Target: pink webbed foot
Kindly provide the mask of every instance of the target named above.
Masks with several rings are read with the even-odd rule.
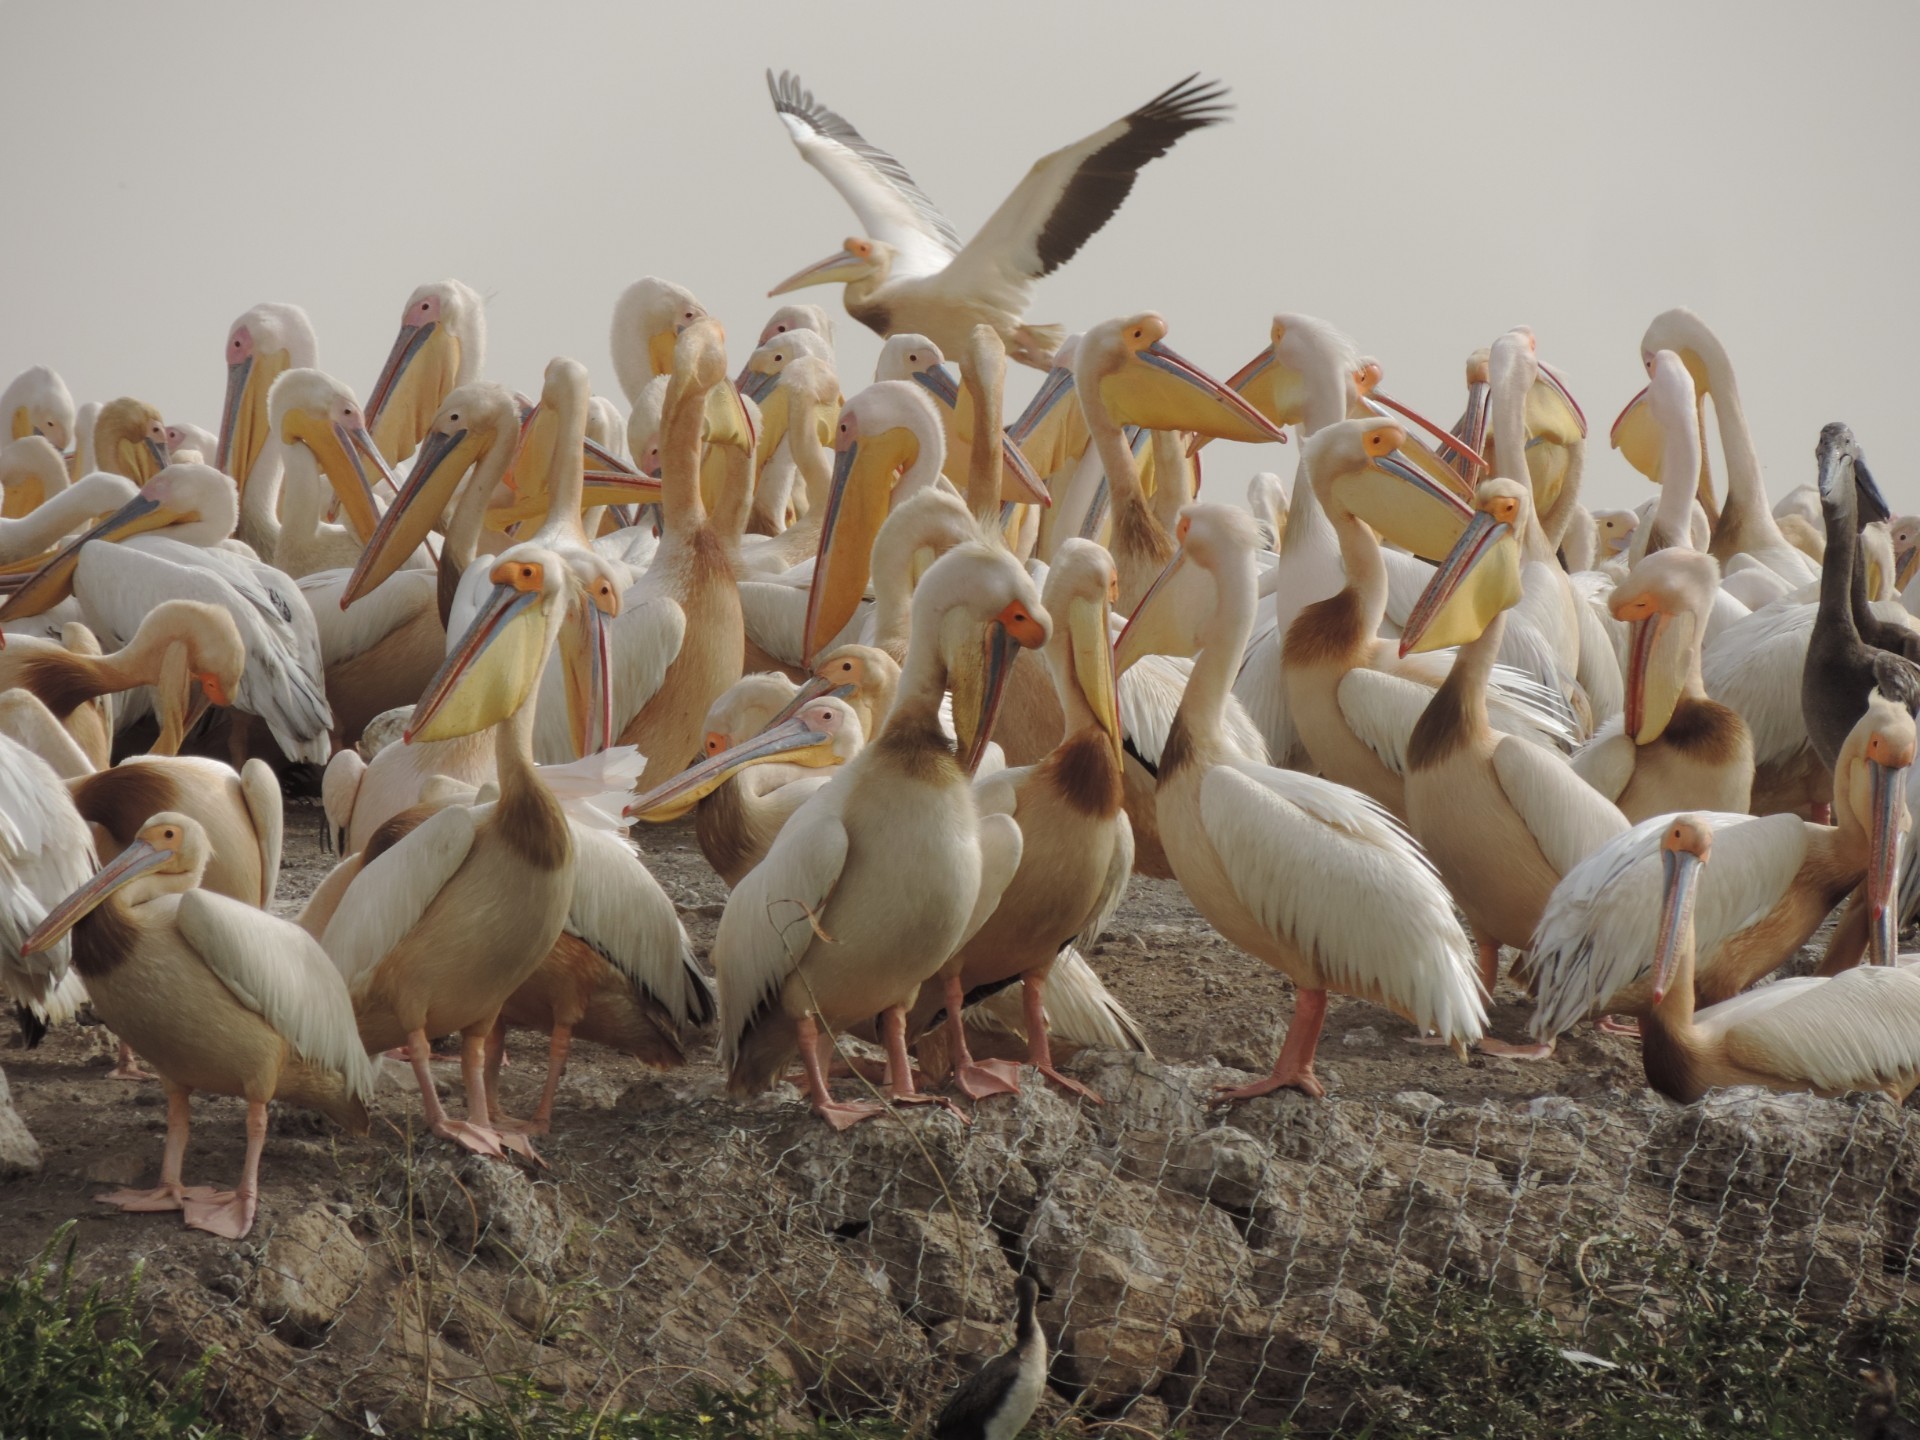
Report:
[[[242,1195],[237,1192],[207,1190],[200,1192],[189,1191],[184,1206],[184,1221],[188,1227],[202,1230],[234,1240],[242,1239],[250,1232],[255,1218],[256,1197]]]
[[[1069,1092],[1084,1098],[1095,1104],[1104,1104],[1103,1098],[1089,1087],[1059,1072],[1049,1065],[1035,1065],[1036,1069],[1043,1077]]]
[[[496,1127],[492,1132],[500,1149],[543,1169],[547,1168],[544,1159],[537,1153],[528,1137],[530,1133],[546,1133],[545,1124],[536,1132],[529,1131],[530,1122],[507,1118],[495,1121]]]
[[[920,1093],[909,1093],[889,1092],[889,1102],[894,1105],[925,1105],[942,1107],[960,1119],[963,1124],[971,1125],[971,1117],[954,1102],[942,1096]]]
[[[433,1133],[450,1140],[474,1153],[495,1158],[506,1158],[499,1133],[487,1127],[463,1121],[448,1119],[432,1126]]]
[[[969,1098],[977,1101],[998,1094],[1017,1094],[1019,1090],[1019,1065],[1010,1060],[969,1060],[955,1066],[953,1076],[956,1087]]]
[[[120,1081],[133,1082],[144,1082],[158,1079],[155,1075],[142,1068],[130,1051],[120,1058],[112,1069],[107,1072],[103,1078]]]
[[[491,1122],[493,1128],[505,1134],[530,1135],[545,1135],[551,1132],[551,1118],[537,1115],[524,1120],[496,1112]]]
[[[1603,1032],[1636,1039],[1640,1038],[1642,1033],[1638,1020],[1630,1017],[1624,1018],[1606,1014],[1597,1023],[1597,1028]]]
[[[1277,1071],[1259,1080],[1243,1086],[1214,1086],[1212,1104],[1221,1106],[1274,1093],[1283,1089],[1297,1089],[1314,1098],[1325,1098],[1325,1091],[1309,1066]]]
[[[96,1202],[111,1205],[123,1211],[137,1213],[157,1213],[183,1210],[188,1192],[184,1187],[163,1185],[147,1190],[125,1189],[93,1196]],[[211,1189],[203,1193],[212,1194]]]
[[[814,1112],[838,1131],[844,1131],[861,1122],[885,1113],[885,1106],[867,1102],[816,1101],[811,1104]]]
[[[1520,1061],[1540,1061],[1550,1058],[1555,1052],[1555,1042],[1524,1044],[1503,1041],[1490,1037],[1483,1037],[1474,1047],[1481,1053],[1492,1057]]]

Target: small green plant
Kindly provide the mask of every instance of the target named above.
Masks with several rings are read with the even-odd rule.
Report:
[[[74,1280],[72,1221],[57,1231],[33,1263],[0,1286],[0,1435],[19,1440],[228,1440],[231,1433],[205,1419],[201,1402],[206,1362],[170,1386],[154,1378],[132,1309],[140,1279],[138,1268],[122,1288],[110,1293],[98,1284],[81,1291]]]

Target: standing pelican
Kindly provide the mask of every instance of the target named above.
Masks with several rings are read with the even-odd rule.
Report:
[[[1116,646],[1116,667],[1145,652],[1199,654],[1161,756],[1158,781],[1159,836],[1176,876],[1202,914],[1228,939],[1293,978],[1297,989],[1293,1018],[1271,1074],[1249,1085],[1222,1089],[1224,1100],[1248,1098],[1288,1087],[1324,1094],[1312,1068],[1330,988],[1377,1001],[1460,1048],[1479,1039],[1486,1021],[1479,983],[1445,889],[1431,866],[1391,817],[1359,793],[1326,781],[1248,761],[1226,740],[1222,724],[1230,686],[1254,623],[1257,594],[1253,555],[1257,541],[1251,517],[1231,506],[1188,506],[1177,527],[1180,550],[1133,616]]]
[[[839,1129],[880,1112],[880,1106],[835,1101],[828,1089],[820,1049],[822,1024],[830,1033],[880,1016],[893,1099],[916,1099],[905,1041],[905,1016],[920,987],[986,918],[1019,864],[1018,827],[1006,816],[979,817],[968,780],[989,735],[1012,650],[1044,644],[1052,628],[1030,578],[1005,551],[971,542],[947,553],[929,569],[914,594],[913,637],[895,705],[878,736],[796,812],[762,863],[733,890],[712,951],[720,991],[720,1056],[734,1094],[750,1094],[768,1087],[798,1050],[815,1111]],[[950,685],[955,693],[957,748],[940,727],[940,703]]]
[[[296,925],[200,888],[211,847],[198,821],[166,811],[149,818],[134,844],[52,910],[21,948],[31,954],[73,931],[73,961],[98,1015],[161,1073],[168,1093],[167,1135],[158,1188],[118,1191],[97,1198],[127,1211],[184,1211],[185,1224],[236,1240],[250,1232],[257,1208],[259,1163],[267,1135],[267,1102],[277,1098],[319,1111],[354,1133],[366,1134],[374,1074],[355,1032],[353,1011],[340,976],[318,944]],[[240,1096],[247,1102],[245,1163],[239,1183],[230,1193],[184,1185],[181,1172],[190,1124],[189,1101],[195,1089]]]
[[[1607,601],[1613,617],[1630,625],[1624,710],[1572,758],[1573,769],[1616,805],[1630,823],[1680,808],[1743,812],[1748,808],[1754,776],[1754,746],[1748,728],[1735,711],[1708,696],[1702,676],[1702,642],[1718,579],[1718,565],[1709,555],[1680,547],[1658,550],[1639,562]]]
[[[1711,857],[1713,830],[1705,816],[1683,815],[1671,819],[1662,840],[1663,889],[1658,937],[1654,948],[1652,1006],[1643,1024],[1643,1063],[1648,1084],[1672,1100],[1687,1105],[1718,1086],[1758,1085],[1775,1091],[1809,1091],[1829,1098],[1857,1090],[1879,1090],[1898,1106],[1920,1083],[1920,969],[1873,965],[1832,975],[1780,980],[1696,1011],[1693,910],[1701,872]]]
[[[870,143],[843,117],[817,102],[795,74],[766,75],[774,107],[802,156],[828,179],[852,208],[867,233],[772,289],[772,296],[808,285],[843,282],[847,312],[882,337],[905,331],[923,333],[952,354],[959,354],[974,323],[992,324],[1014,359],[1045,371],[1064,335],[1059,326],[1032,326],[1023,320],[1034,282],[1063,265],[1110,219],[1132,190],[1139,170],[1190,132],[1224,120],[1226,89],[1190,76],[1111,125],[1040,160],[964,247],[955,229],[894,157]]]
[[[458,280],[450,279],[416,287],[403,308],[401,326],[367,403],[368,423],[380,452],[390,464],[398,464],[412,455],[450,391],[477,378],[484,361],[486,337],[484,302],[479,293]]]
[[[377,447],[351,390],[315,368],[297,368],[284,371],[268,393],[268,419],[283,462],[279,480],[260,474],[242,491],[242,529],[260,557],[297,579],[319,570],[354,567],[378,521],[373,488],[382,482],[397,489],[399,485]],[[337,499],[347,526],[324,525],[320,520],[326,503]]]

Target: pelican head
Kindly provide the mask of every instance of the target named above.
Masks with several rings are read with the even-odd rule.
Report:
[[[1641,360],[1648,373],[1652,374],[1654,357],[1661,350],[1671,351],[1683,362],[1698,393],[1712,394],[1711,368],[1725,360],[1725,351],[1715,334],[1696,313],[1685,307],[1676,307],[1660,313],[1649,324],[1641,340]]]
[[[95,445],[99,467],[143,485],[168,464],[166,427],[159,411],[149,404],[130,397],[121,397],[104,405],[95,424]]]
[[[1894,587],[1895,591],[1905,591],[1920,563],[1920,516],[1906,515],[1895,518],[1891,523],[1889,536],[1893,551],[1895,568]],[[4,465],[4,451],[0,451],[0,465]]]
[[[400,483],[388,465],[350,388],[317,369],[298,368],[285,371],[274,383],[268,395],[268,416],[271,432],[286,449],[305,448],[331,486],[352,529],[363,541],[374,534],[380,518],[373,494],[374,483],[384,482],[397,491]]]
[[[1226,382],[1274,426],[1303,424],[1311,395],[1323,391],[1326,408],[1348,414],[1358,397],[1357,380],[1363,369],[1354,343],[1329,323],[1310,316],[1287,313],[1273,316],[1269,344]]]
[[[191,457],[203,462],[218,455],[218,437],[201,427],[184,421],[166,424],[165,435],[170,461]]]
[[[775,286],[767,294],[772,297],[805,287],[836,282],[852,284],[864,281],[873,287],[882,284],[890,273],[893,251],[889,245],[869,238],[854,236],[845,240],[841,248],[829,256],[806,267]]]
[[[1677,546],[1645,556],[1607,602],[1613,617],[1630,625],[1624,720],[1625,733],[1640,745],[1652,743],[1665,731],[1690,678],[1698,674],[1700,642],[1719,582],[1719,565],[1710,555]]]
[[[634,282],[619,296],[614,308],[610,341],[616,375],[630,406],[638,404],[638,396],[650,379],[671,373],[676,339],[681,330],[709,316],[707,311],[686,288],[652,276]]]
[[[54,444],[42,435],[30,434],[0,446],[0,517],[11,519],[27,515],[51,496],[67,488],[69,479],[64,459]]]
[[[621,611],[624,593],[633,580],[626,567],[584,545],[569,545],[564,552],[574,588],[567,622],[557,636],[571,736],[576,755],[585,756],[606,749],[616,739],[612,707],[612,626]]]
[[[230,613],[217,606],[177,599],[163,602],[144,617],[129,648],[163,647],[155,698],[162,738],[172,746],[159,753],[177,753],[180,741],[208,706],[231,706],[246,666],[245,644]]]
[[[1179,548],[1137,606],[1114,646],[1114,669],[1120,675],[1146,654],[1191,657],[1211,643],[1221,609],[1218,576],[1240,566],[1250,571],[1260,538],[1253,518],[1239,507],[1201,502],[1184,507],[1174,530]]]
[[[1636,470],[1657,482],[1669,469],[1685,483],[1699,470],[1701,440],[1698,413],[1698,392],[1692,371],[1675,351],[1660,348],[1646,359],[1649,384],[1630,400],[1610,429],[1610,442]]]
[[[1875,685],[1865,709],[1841,749],[1833,772],[1837,812],[1842,794],[1852,815],[1865,826],[1868,842],[1868,861],[1865,881],[1870,955],[1875,964],[1893,963],[1898,909],[1896,890],[1901,854],[1911,821],[1906,802],[1906,772],[1914,762],[1916,746],[1915,708],[1920,706],[1920,672],[1899,656],[1881,655],[1874,665]]]
[[[681,817],[733,776],[749,766],[777,762],[820,768],[842,764],[862,748],[865,734],[858,716],[843,700],[830,696],[816,698],[740,742],[715,750],[713,742],[721,736],[709,731],[707,757],[661,785],[627,803],[625,815],[655,824]]]
[[[1859,533],[1859,547],[1861,560],[1864,566],[1867,598],[1870,602],[1896,598],[1894,585],[1895,565],[1890,523],[1877,519],[1862,526]]]
[[[116,892],[138,884],[131,898],[134,904],[163,893],[176,893],[197,886],[211,857],[211,844],[199,821],[175,812],[158,812],[139,829],[132,843],[73,893],[58,903],[20,945],[23,956],[50,948]]]
[[[896,482],[910,471],[930,483],[945,455],[944,431],[933,401],[918,387],[908,382],[890,381],[875,384],[847,402],[836,423],[834,439],[835,463],[821,527],[820,545],[807,612],[804,648],[809,659],[848,622],[865,591],[874,541],[894,499]]]
[[[833,648],[816,658],[811,674],[769,723],[786,719],[811,700],[830,694],[851,704],[866,731],[875,731],[892,706],[900,679],[900,666],[890,655],[876,647],[850,642]],[[929,567],[936,556],[929,554],[925,563]]]
[[[1663,1001],[1673,980],[1682,951],[1692,945],[1694,911],[1700,869],[1710,857],[1712,834],[1710,823],[1699,815],[1680,815],[1669,824],[1662,838],[1663,899],[1655,950],[1652,1001],[1656,1006]]]
[[[1117,762],[1124,757],[1108,617],[1119,596],[1118,574],[1110,554],[1095,542],[1073,536],[1064,541],[1054,555],[1046,577],[1042,599],[1050,616],[1060,617],[1047,648],[1064,711],[1072,715],[1069,689],[1076,690],[1112,744]]]
[[[876,361],[874,377],[876,381],[916,381],[949,410],[958,403],[958,379],[948,366],[942,349],[926,336],[914,333],[898,333],[885,340]]]
[[[1233,390],[1174,353],[1164,342],[1168,324],[1155,312],[1142,313],[1097,324],[1083,336],[1075,365],[1076,386],[1084,405],[1092,397],[1117,424],[1134,424],[1150,429],[1184,430],[1213,438],[1259,443],[1269,441],[1284,442],[1284,433]]]
[[[501,552],[489,573],[492,588],[464,633],[450,639],[446,658],[409,719],[403,739],[435,741],[476,733],[514,716],[531,697],[567,612],[573,578],[566,561],[553,551],[525,543]]]
[[[1476,491],[1473,517],[1420,596],[1404,628],[1398,649],[1402,656],[1477,640],[1496,616],[1517,602],[1521,593],[1521,553],[1518,537],[1533,520],[1531,486],[1519,481],[1498,477],[1483,482]]]
[[[1311,482],[1324,507],[1346,509],[1392,542],[1425,557],[1445,555],[1472,516],[1452,484],[1437,480],[1428,470],[1415,464],[1405,452],[1410,436],[1397,421],[1382,419],[1351,419],[1321,428],[1307,440],[1304,454]]]
[[[1823,427],[1816,445],[1817,482],[1823,509],[1827,513],[1844,515],[1856,497],[1857,472],[1861,456],[1858,444],[1850,428],[1841,422],[1831,422]]]
[[[779,720],[787,718],[804,701],[795,703],[799,688],[782,672],[770,671],[746,675],[720,695],[709,708],[704,723],[703,754],[711,757],[760,732]]]
[[[230,326],[225,347],[227,382],[215,465],[244,486],[272,432],[267,409],[268,396],[276,380],[289,369],[314,367],[318,363],[316,334],[304,310],[294,304],[263,303],[248,310]]]
[[[75,405],[62,377],[48,367],[34,365],[17,376],[0,395],[0,411],[4,411],[5,439],[17,440],[37,435],[52,444],[57,451],[65,452],[73,442],[75,434]]]
[[[914,644],[909,649],[908,670],[925,663],[917,653],[923,643],[931,642],[953,698],[953,720],[960,762],[970,774],[977,766],[990,736],[1017,650],[1044,647],[1052,633],[1053,625],[1031,577],[1004,547],[971,540],[949,551],[934,563],[915,590],[912,609]]]
[[[791,303],[778,308],[764,325],[757,339],[757,345],[764,345],[777,336],[798,331],[807,331],[816,334],[831,347],[833,340],[833,322],[826,307],[807,303]]]
[[[1593,513],[1602,559],[1624,554],[1632,542],[1633,535],[1640,522],[1639,514],[1633,510],[1608,510]]]
[[[403,309],[399,331],[366,406],[369,423],[379,449],[389,462],[398,464],[413,453],[438,406],[453,388],[474,378],[484,358],[485,338],[484,301],[477,291],[457,280],[449,279],[420,286],[411,293]]]
[[[812,329],[781,332],[762,342],[749,357],[737,382],[737,387],[746,398],[764,407],[778,386],[787,367],[796,361],[810,357],[832,369],[834,357],[831,343]]]

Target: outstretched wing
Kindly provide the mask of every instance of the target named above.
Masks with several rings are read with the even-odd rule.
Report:
[[[803,158],[827,178],[853,209],[867,236],[889,245],[895,251],[894,274],[905,276],[929,275],[943,269],[961,249],[961,240],[951,223],[914,180],[898,159],[866,140],[846,118],[815,100],[797,75],[783,70],[777,79],[770,69],[766,76],[776,112]]]
[[[950,265],[944,278],[969,288],[1032,282],[1065,264],[1111,218],[1131,192],[1139,171],[1192,131],[1223,121],[1230,107],[1222,103],[1227,89],[1195,75],[1184,79],[1112,124],[1039,160]]]

